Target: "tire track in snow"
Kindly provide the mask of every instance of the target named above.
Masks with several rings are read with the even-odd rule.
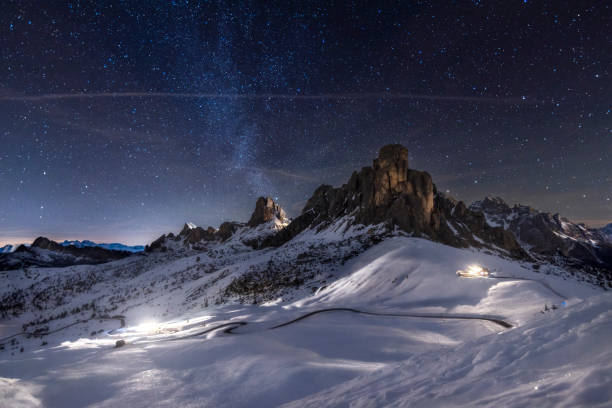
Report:
[[[286,326],[297,322],[317,314],[338,311],[350,312],[360,314],[375,316],[402,317],[413,318],[451,319],[468,320],[480,320],[493,322],[507,329],[514,327],[511,323],[505,321],[500,318],[478,315],[441,314],[402,313],[388,313],[363,311],[351,308],[328,308],[314,311],[301,316],[297,318],[281,324],[268,328],[271,330]]]
[[[327,308],[313,311],[283,323],[268,328],[263,330],[273,330],[293,324],[318,314],[333,312],[347,312],[366,315],[375,316],[435,319],[442,320],[452,319],[463,320],[473,320],[488,321],[496,324],[506,329],[513,328],[512,324],[500,318],[491,316],[475,315],[443,314],[402,313],[389,313],[365,311],[352,308]],[[235,334],[242,334],[232,332],[237,328],[248,325],[250,322],[242,321],[224,323],[207,329],[203,331],[176,338],[163,339],[152,342],[181,340],[196,337],[216,331],[225,328],[224,333]]]
[[[502,279],[515,280],[530,281],[538,283],[544,287],[557,296],[565,300],[569,299],[564,295],[552,288],[549,284],[544,281],[543,281],[536,279],[532,279],[519,277],[505,276],[490,276],[487,278],[492,279]]]

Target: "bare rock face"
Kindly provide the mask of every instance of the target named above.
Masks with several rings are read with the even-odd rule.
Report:
[[[216,239],[216,230],[212,227],[208,227],[206,230],[201,227],[195,225],[191,223],[186,223],[178,236],[178,240],[182,238],[184,243],[188,243],[193,244],[202,241],[211,241]]]
[[[282,221],[286,219],[287,217],[283,209],[279,205],[275,203],[273,199],[269,197],[259,197],[256,203],[255,209],[247,225],[251,227],[254,227],[272,220],[275,218],[277,218]]]
[[[62,250],[62,246],[57,243],[45,237],[37,237],[30,246],[32,247],[49,250],[60,251]]]
[[[204,229],[191,223],[185,223],[178,235],[171,234],[163,235],[144,248],[146,252],[164,252],[173,246],[170,241],[181,241],[185,246],[195,248],[205,248],[206,242],[217,241],[226,241],[236,233],[240,228],[245,227],[245,223],[227,221],[221,224],[218,229],[211,227]],[[252,228],[276,219],[281,222],[283,228],[289,221],[284,210],[269,197],[259,197],[256,203],[255,209],[247,225]],[[244,244],[254,247],[259,247],[259,238],[249,240]],[[276,232],[276,229],[270,229],[271,233]]]
[[[382,148],[372,167],[365,167],[359,172],[354,172],[348,183],[336,189],[330,186],[321,186],[307,203],[302,213],[312,211],[325,216],[320,218],[335,218],[354,213],[356,222],[364,224],[377,224],[383,222],[390,222],[408,231],[420,233],[429,233],[434,205],[435,190],[430,174],[408,168],[408,150],[400,145],[387,145]]]
[[[206,241],[211,241],[215,239],[216,235],[215,236],[216,231],[213,227],[209,227],[205,230],[200,227],[196,227],[191,230],[185,239],[188,242],[192,244],[203,240]]]
[[[235,222],[225,222],[220,225],[219,229],[216,234],[219,236],[222,241],[224,241],[231,237],[242,225],[245,225]]]
[[[374,182],[375,192],[373,197],[375,206],[385,205],[393,195],[404,193],[410,193],[410,184],[407,183],[409,170],[408,165],[408,152],[406,148],[400,145],[387,145],[380,149],[378,158],[374,160],[373,166],[374,172]]]
[[[185,223],[183,228],[182,229],[179,234],[181,236],[186,236],[195,228],[196,228],[195,226],[189,223]]]

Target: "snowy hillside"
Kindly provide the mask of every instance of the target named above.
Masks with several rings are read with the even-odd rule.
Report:
[[[611,369],[612,353],[606,345],[612,328],[612,297],[596,286],[577,280],[555,266],[522,263],[472,249],[457,249],[422,239],[401,236],[391,237],[344,262],[325,262],[325,257],[336,251],[350,254],[349,248],[359,248],[365,238],[357,231],[304,232],[290,246],[256,252],[235,241],[198,255],[153,255],[148,258],[127,258],[110,264],[50,270],[34,269],[25,275],[3,272],[11,288],[45,288],[50,298],[27,301],[19,318],[5,320],[1,337],[11,334],[47,307],[67,316],[46,323],[49,333],[73,323],[77,324],[40,338],[21,335],[2,341],[4,350],[0,352],[1,391],[3,399],[13,406],[75,407],[148,406],[343,406],[350,402],[365,406],[437,406],[472,405],[476,399],[483,406],[517,405],[558,406],[562,400],[568,407],[608,401],[611,392],[605,385]],[[261,306],[247,304],[257,291],[235,294],[220,290],[226,285],[257,270],[258,265],[267,264],[307,247],[321,261],[308,284],[297,289],[279,288],[278,296]],[[491,269],[498,278],[460,278],[454,273],[469,264],[479,264]],[[71,299],[58,300],[53,294],[62,282],[70,281],[79,289],[89,277],[91,286],[81,293],[76,289]],[[220,297],[244,298],[245,303],[214,304]],[[233,262],[215,263],[222,251],[232,251]],[[115,350],[117,340],[126,341],[126,346]],[[92,309],[98,317],[83,323],[75,323],[92,317]],[[77,305],[83,305],[77,314],[69,311]],[[40,325],[25,328],[33,333]],[[303,320],[291,321],[314,312]]]

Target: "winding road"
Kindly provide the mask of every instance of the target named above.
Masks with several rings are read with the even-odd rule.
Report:
[[[407,318],[419,318],[445,320],[449,319],[468,320],[476,320],[492,322],[506,329],[511,329],[513,325],[499,317],[478,315],[439,314],[403,313],[391,313],[364,311],[352,308],[327,308],[313,311],[302,315],[296,318],[280,324],[275,325],[263,330],[273,330],[288,326],[318,314],[333,312],[346,312],[374,316],[398,317]],[[222,329],[224,333],[235,334],[234,330],[238,328],[250,324],[246,321],[237,321],[233,322],[228,322],[211,327],[206,328],[205,330],[184,336],[166,339],[162,339],[152,342],[182,340],[201,336]],[[147,341],[138,344],[146,344],[151,342]]]

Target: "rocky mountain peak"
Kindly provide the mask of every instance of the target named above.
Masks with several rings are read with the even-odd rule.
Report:
[[[484,205],[493,206],[500,206],[509,207],[508,205],[501,197],[497,196],[487,196],[480,202],[484,204]]]
[[[60,248],[60,245],[54,241],[47,239],[49,238],[43,237],[39,237],[35,239],[31,245],[31,247],[39,248],[41,249],[56,250]]]
[[[494,215],[505,216],[511,212],[511,208],[501,197],[493,196],[487,196],[482,200],[476,201],[469,206],[470,210],[475,211],[481,211],[490,215]]]
[[[189,235],[191,231],[199,227],[196,226],[196,225],[190,222],[186,222],[188,223],[185,223],[179,235],[184,236],[185,236]]]
[[[279,205],[275,203],[273,199],[269,197],[259,197],[256,202],[255,209],[247,225],[251,227],[254,227],[259,225],[270,221],[276,218],[281,221],[288,220],[285,211]]]
[[[487,225],[483,214],[474,212],[466,207],[464,203],[438,193],[430,175],[426,172],[410,169],[408,163],[408,150],[400,145],[388,145],[381,148],[371,167],[364,167],[358,172],[354,172],[347,183],[337,188],[327,185],[320,186],[308,201],[300,216],[275,236],[267,240],[264,245],[280,246],[307,228],[322,228],[345,216],[351,224],[373,225],[380,224],[386,225],[391,229],[396,227],[415,236],[425,236],[433,240],[456,246],[481,246],[483,242],[503,249],[515,256],[524,256],[523,251],[510,232]]]
[[[399,174],[405,173],[408,168],[408,149],[399,144],[391,144],[382,147],[379,151],[378,158],[374,160],[374,169],[381,169],[385,171],[391,170]]]

